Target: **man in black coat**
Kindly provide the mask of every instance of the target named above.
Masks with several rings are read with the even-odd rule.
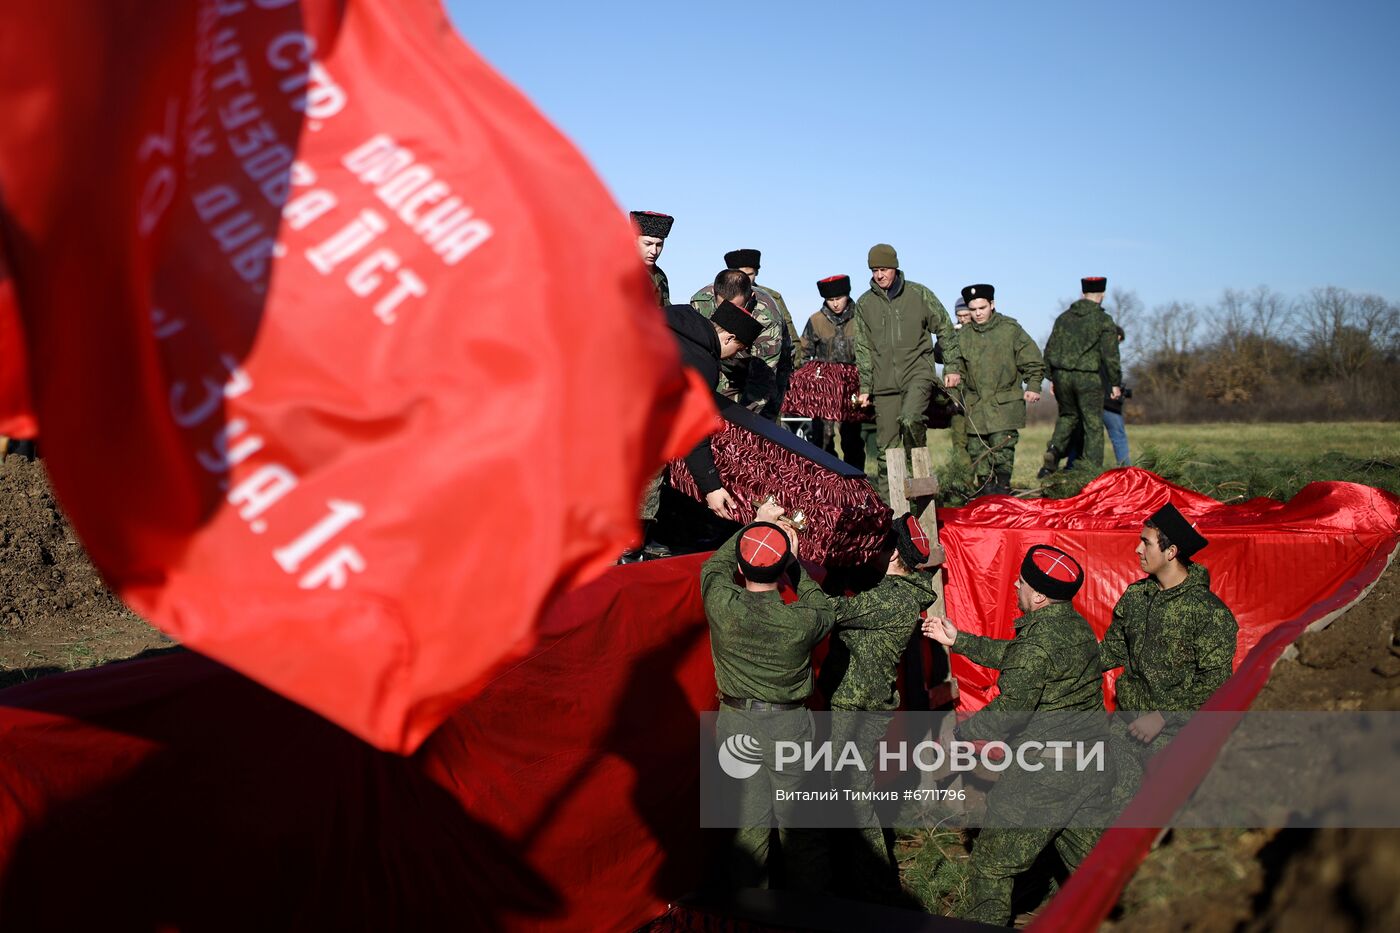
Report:
[[[713,390],[718,386],[721,360],[728,359],[748,348],[761,334],[762,326],[752,315],[731,301],[722,301],[708,319],[688,305],[672,304],[665,308],[668,323],[678,342],[683,364],[696,370]],[[718,516],[732,520],[735,503],[720,480],[708,437],[699,443],[684,459],[708,507]]]

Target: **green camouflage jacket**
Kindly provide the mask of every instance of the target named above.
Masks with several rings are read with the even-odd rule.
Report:
[[[754,285],[755,289],[761,289],[771,296],[787,331],[793,350],[793,359],[792,366],[794,370],[801,365],[804,359],[804,349],[801,342],[792,317],[786,305],[783,297],[778,291],[767,286],[760,286]]]
[[[1101,646],[1103,670],[1125,667],[1116,685],[1118,709],[1133,711],[1195,711],[1231,676],[1239,629],[1231,610],[1209,589],[1209,573],[1201,564],[1192,563],[1186,581],[1170,589],[1162,589],[1151,576],[1131,584],[1115,606],[1112,621]]]
[[[968,740],[1007,738],[1006,718],[995,714],[1017,711],[1026,712],[1073,711],[1091,713],[1104,713],[1099,642],[1086,620],[1068,602],[1053,603],[1021,616],[1015,623],[1015,636],[1009,640],[958,632],[952,650],[985,667],[999,669],[998,694],[981,712],[960,724],[959,735]],[[1106,730],[1106,721],[1100,717],[1092,726]],[[1025,733],[1024,739],[1036,737]]]
[[[959,329],[957,346],[951,354],[944,349],[945,375],[958,372],[962,377],[961,386],[951,390],[956,397],[960,392],[971,433],[983,434],[1019,429],[1026,425],[1025,391],[1040,392],[1045,366],[1038,347],[1016,320],[994,311],[985,324],[970,323]]]
[[[760,399],[765,403],[760,412],[772,418],[776,418],[789,382],[793,366],[793,345],[776,307],[776,303],[765,290],[754,287],[755,301],[750,311],[763,326],[759,339],[750,349],[722,362],[718,390],[720,394],[747,406]],[[715,305],[714,289],[712,283],[696,292],[690,300],[691,305],[708,319],[712,315]]]
[[[829,702],[833,709],[878,711],[896,709],[900,701],[896,686],[897,669],[902,655],[919,623],[919,614],[934,601],[933,578],[929,573],[917,571],[906,576],[887,575],[873,588],[853,596],[834,599],[835,631],[822,673],[824,683],[830,678],[837,681]]]
[[[716,682],[720,691],[728,696],[776,702],[803,702],[813,691],[811,650],[832,628],[834,617],[831,601],[816,582],[802,574],[797,587],[798,601],[785,605],[779,591],[751,593],[734,580],[737,569],[737,544],[741,528],[701,566],[701,590],[709,627]]]
[[[957,338],[947,311],[933,292],[922,285],[905,279],[902,272],[898,272],[891,289],[893,297],[877,286],[872,276],[870,287],[857,301],[856,363],[859,368],[861,392],[877,395],[897,394],[916,382],[936,382],[932,336],[940,338],[945,353],[955,346]]]
[[[669,281],[664,271],[657,265],[653,265],[650,269],[650,275],[660,307],[665,308],[670,302]]]
[[[1121,364],[1115,323],[1099,304],[1080,298],[1057,318],[1046,346],[1044,357],[1053,383],[1057,371],[1072,371],[1099,374],[1102,368],[1106,373],[1110,386],[1122,386]]]

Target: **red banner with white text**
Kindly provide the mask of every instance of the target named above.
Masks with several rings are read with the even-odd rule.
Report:
[[[682,370],[622,213],[570,143],[456,37],[435,0],[168,0],[140,3],[7,4],[0,13],[0,225],[19,314],[0,355],[24,361],[52,482],[97,566],[126,600],[161,628],[388,750],[411,751],[467,695],[469,683],[498,661],[526,650],[544,606],[602,570],[636,536],[639,490],[665,459],[685,451],[716,422],[708,394]],[[6,392],[0,417],[20,414]]]

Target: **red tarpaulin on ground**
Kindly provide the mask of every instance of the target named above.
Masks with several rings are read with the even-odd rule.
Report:
[[[0,693],[0,928],[322,929],[461,928],[592,930],[633,928],[699,884],[710,837],[698,830],[697,712],[713,707],[714,683],[697,580],[702,555],[619,567],[556,604],[543,622],[540,644],[526,660],[498,668],[411,759],[379,753],[291,703],[195,655],[177,655],[44,680]],[[1212,544],[1203,554],[1255,647],[1212,704],[1248,705],[1277,653],[1322,613],[1347,603],[1379,575],[1400,531],[1400,502],[1385,493],[1347,484],[1313,484],[1288,504],[1261,502],[1211,508],[1144,471],[1114,471],[1074,500],[1007,503],[1016,513],[999,533],[969,509],[949,511],[942,537],[956,577],[999,619],[1012,602],[999,552],[1019,549],[1026,534],[1064,533],[1090,567],[1124,564],[1124,541],[1164,495],[1192,508]],[[1147,848],[1139,831],[1112,830],[1042,915],[1046,929],[1093,929]],[[1302,573],[1292,555],[1282,576],[1274,540],[1290,543],[1289,555],[1325,554],[1330,573],[1316,577],[1307,605],[1287,578]],[[1178,780],[1160,792],[1187,795],[1193,784]],[[72,897],[74,878],[82,878],[83,898]],[[1074,528],[1091,517],[1097,532]]]
[[[1070,500],[1028,500],[1002,496],[980,498],[965,508],[940,510],[941,542],[948,552],[946,597],[949,617],[967,630],[1009,639],[1017,612],[1012,590],[1026,549],[1037,542],[1056,545],[1082,561],[1087,579],[1073,603],[1101,638],[1109,625],[1114,604],[1127,586],[1143,576],[1134,552],[1143,521],[1169,500],[1212,542],[1194,560],[1210,571],[1213,591],[1231,608],[1240,626],[1236,665],[1280,622],[1294,618],[1363,569],[1381,547],[1387,549],[1398,529],[1396,497],[1369,487],[1340,483],[1312,483],[1287,503],[1265,498],[1228,505],[1169,483],[1144,469],[1130,468],[1107,472]],[[960,685],[959,709],[975,711],[994,698],[997,673],[953,654],[953,671]]]
[[[121,596],[162,629],[386,749],[410,751],[468,695],[468,686],[501,657],[524,652],[546,604],[602,571],[637,535],[637,504],[645,481],[717,423],[708,392],[684,374],[624,217],[580,155],[508,84],[459,41],[435,0],[154,0],[144,3],[86,2],[0,4],[0,227],[23,328],[15,329],[11,298],[0,292],[0,366],[28,363],[43,452],[56,490],[96,564]],[[23,399],[0,381],[0,425],[24,413]]]

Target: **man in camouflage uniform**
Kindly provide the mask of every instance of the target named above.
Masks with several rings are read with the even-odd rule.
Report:
[[[1067,451],[1077,428],[1083,432],[1085,460],[1094,471],[1102,468],[1104,431],[1102,416],[1105,395],[1100,369],[1107,373],[1110,399],[1118,399],[1121,394],[1122,376],[1115,322],[1101,307],[1106,291],[1106,278],[1086,277],[1081,280],[1082,296],[1057,318],[1046,346],[1045,357],[1058,408],[1058,419],[1037,478],[1044,478],[1052,474]]]
[[[822,307],[808,319],[800,340],[803,357],[808,361],[855,364],[855,334],[854,305],[850,297],[851,285],[849,276],[837,275],[820,280],[816,285],[823,300]],[[839,432],[842,456],[845,463],[864,469],[865,453],[861,422],[834,422],[813,419],[813,441],[829,452],[836,453],[836,436]]]
[[[912,513],[894,521],[887,543],[886,575],[872,588],[854,596],[835,599],[835,630],[821,674],[824,687],[834,681],[834,690],[828,690],[832,712],[831,749],[836,761],[848,742],[854,742],[861,759],[871,770],[844,768],[833,775],[833,785],[862,795],[873,791],[877,748],[899,704],[896,682],[900,660],[918,626],[920,613],[934,602],[933,576],[923,569],[930,557],[930,540]],[[840,877],[851,895],[874,902],[897,903],[900,890],[897,868],[872,801],[851,800],[853,823],[860,828],[841,833],[844,843],[836,850]]]
[[[951,446],[950,464],[955,474],[960,477],[972,477],[972,464],[968,448],[967,425],[966,417],[959,402],[957,408],[951,416],[949,427]],[[971,315],[961,294],[955,302],[953,330],[960,336],[963,328],[971,321]],[[941,365],[946,364],[946,356],[940,341],[935,341],[935,361]]]
[[[1114,758],[1119,780],[1114,794],[1117,805],[1125,806],[1137,790],[1149,759],[1170,741],[1194,712],[1232,675],[1239,626],[1230,609],[1210,589],[1209,572],[1190,558],[1209,543],[1171,503],[1154,513],[1144,525],[1136,551],[1141,569],[1149,575],[1129,586],[1115,606],[1112,621],[1101,646],[1102,670],[1124,668],[1116,683],[1117,712],[1111,724]]]
[[[1025,554],[1016,586],[1018,608],[1024,613],[1015,623],[1015,638],[1003,640],[960,631],[946,618],[930,617],[923,625],[924,634],[982,666],[1000,669],[997,698],[958,727],[959,737],[966,741],[1001,740],[1015,748],[1022,742],[1076,739],[1089,745],[1107,742],[1098,640],[1091,628],[1070,603],[1085,578],[1081,567],[1069,554],[1048,545],[1035,545]],[[1073,870],[1095,844],[1111,813],[1108,803],[1113,774],[1104,755],[1105,771],[1058,770],[1047,754],[1039,771],[1014,766],[1003,772],[988,795],[985,822],[972,852],[968,891],[959,912],[964,918],[1006,926],[1012,919],[1011,896],[1015,877],[1028,870],[1051,841],[1068,869]],[[1038,717],[1006,716],[1009,712],[1036,713]]]
[[[894,247],[879,243],[868,252],[868,264],[872,273],[870,288],[857,300],[856,360],[860,373],[860,403],[874,404],[876,421],[874,458],[878,461],[876,482],[880,495],[889,502],[888,470],[883,451],[896,446],[908,449],[927,446],[927,408],[936,381],[932,336],[941,339],[946,354],[956,350],[956,339],[948,312],[930,289],[903,276]],[[955,374],[946,377],[944,385],[955,388],[960,377]]]
[[[637,241],[639,252],[651,278],[657,297],[659,307],[664,308],[670,304],[669,283],[666,274],[656,263],[664,248],[664,242],[672,227],[674,219],[672,216],[650,211],[631,211],[630,216],[637,233]]]
[[[716,739],[721,744],[732,737],[747,736],[759,742],[764,766],[752,777],[737,782],[739,822],[729,877],[735,887],[767,887],[770,825],[776,819],[789,886],[820,892],[829,873],[822,832],[792,828],[793,803],[775,800],[776,790],[802,790],[808,782],[797,768],[776,769],[775,746],[778,741],[813,742],[814,724],[805,704],[814,686],[810,651],[831,629],[834,619],[831,602],[814,580],[802,574],[797,583],[797,601],[786,605],[777,584],[797,557],[797,535],[778,506],[767,502],[758,509],[756,521],[737,532],[704,563],[701,572],[701,590],[709,626],[716,681],[720,694]],[[742,575],[742,583],[736,583],[736,571]]]
[[[963,378],[957,391],[964,410],[969,453],[974,461],[975,494],[1010,494],[1019,429],[1026,425],[1026,404],[1039,402],[1044,364],[1036,344],[1015,319],[1001,315],[995,309],[993,285],[979,284],[962,288],[962,298],[971,314],[971,322],[960,330],[956,349],[950,354],[946,353],[944,374],[959,373]]]
[[[749,351],[727,362],[723,368],[718,392],[777,422],[793,363],[792,342],[771,297],[765,291],[755,288],[747,273],[731,268],[718,274],[714,282],[697,291],[691,298],[691,306],[708,318],[712,313],[717,301],[729,300],[741,306],[763,325],[763,332]]]
[[[792,370],[803,364],[803,356],[798,333],[791,315],[781,294],[770,286],[759,286],[756,280],[760,269],[761,251],[754,249],[740,249],[726,253],[724,258],[727,268],[734,268],[745,272],[756,289],[770,298],[784,324],[793,348]],[[786,390],[786,384],[782,387]]]

